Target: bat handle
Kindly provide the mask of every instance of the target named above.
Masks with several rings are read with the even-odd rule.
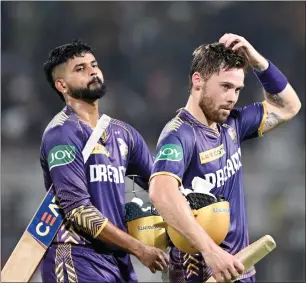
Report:
[[[264,257],[272,251],[276,246],[276,244],[273,238],[269,235],[264,236],[245,248],[236,254],[235,257],[239,259],[245,267],[245,271],[249,269],[257,263]],[[212,277],[211,277],[205,282],[216,282],[216,280]],[[238,279],[234,279],[236,280],[230,281],[233,282]]]

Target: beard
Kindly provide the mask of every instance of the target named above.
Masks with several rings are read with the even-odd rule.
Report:
[[[217,107],[214,102],[212,97],[210,97],[207,93],[206,88],[204,87],[199,104],[199,106],[203,112],[207,120],[210,121],[217,123],[224,123],[227,119],[230,113],[230,111],[229,111],[224,110],[232,107],[225,105]]]
[[[95,76],[87,85],[87,87],[83,88],[77,88],[69,87],[71,93],[70,95],[74,98],[83,100],[87,102],[93,102],[103,97],[106,93],[106,85],[102,82],[100,78],[96,77]]]

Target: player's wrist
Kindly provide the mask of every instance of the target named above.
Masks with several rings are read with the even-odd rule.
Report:
[[[265,58],[259,54],[259,58],[257,58],[257,60],[253,62],[250,62],[251,66],[253,69],[254,70],[258,72],[262,72],[266,71],[269,67],[269,61]]]
[[[205,236],[204,238],[201,242],[201,248],[199,250],[204,258],[205,256],[205,255],[210,253],[215,249],[216,245],[210,237],[206,234],[206,238]]]
[[[139,258],[144,254],[145,250],[145,245],[141,242],[137,240],[134,237],[133,239],[133,243],[130,244],[129,253],[133,255],[138,258]]]
[[[263,87],[267,93],[271,94],[275,94],[279,93],[284,90],[288,83],[287,79],[282,73],[272,62],[268,60],[268,64],[269,64],[267,69],[263,71],[260,71],[256,69],[253,69],[254,73]]]

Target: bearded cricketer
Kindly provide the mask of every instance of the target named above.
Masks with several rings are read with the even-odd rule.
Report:
[[[248,226],[243,181],[243,173],[241,155],[241,143],[246,140],[262,136],[283,123],[290,120],[299,112],[301,105],[299,98],[283,73],[271,62],[263,57],[245,38],[235,34],[227,33],[222,36],[217,43],[201,45],[194,51],[189,74],[189,98],[185,107],[165,126],[158,141],[156,155],[150,180],[150,197],[155,207],[167,223],[179,231],[200,253],[193,255],[185,254],[175,247],[171,247],[169,274],[170,282],[205,282],[212,274],[218,283],[238,278],[242,282],[255,282],[255,269],[244,270],[244,265],[232,255],[240,251],[249,245]],[[185,188],[191,188],[193,177],[200,177],[210,182],[213,186],[211,193],[215,195],[222,195],[230,204],[230,215],[231,223],[229,231],[225,239],[220,246],[216,245],[195,219],[187,202],[184,197],[178,189],[181,185]],[[240,108],[234,108],[244,84],[246,70],[249,66],[253,69],[254,73],[263,87],[265,95],[265,100]]]

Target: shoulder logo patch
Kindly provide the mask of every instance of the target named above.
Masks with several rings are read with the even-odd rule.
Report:
[[[75,146],[65,145],[59,145],[52,148],[48,155],[48,161],[49,171],[53,168],[58,166],[62,166],[70,163],[75,159],[76,153],[76,148]]]
[[[175,161],[181,161],[183,158],[183,149],[181,146],[174,144],[166,144],[162,146],[158,153],[156,157],[155,162],[162,160]]]

